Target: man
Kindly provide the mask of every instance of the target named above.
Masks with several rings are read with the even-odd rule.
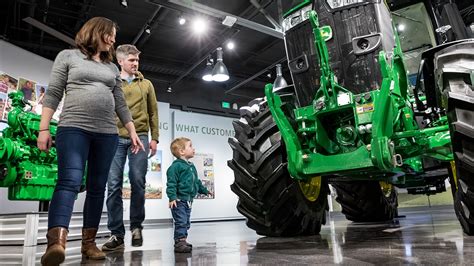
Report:
[[[124,243],[125,229],[123,221],[123,207],[122,194],[124,167],[127,156],[129,160],[129,179],[131,186],[130,211],[130,229],[132,232],[132,246],[141,246],[143,241],[142,232],[142,223],[145,217],[145,189],[148,153],[152,156],[156,154],[159,133],[158,130],[158,116],[157,103],[153,85],[149,80],[145,79],[138,69],[140,51],[133,45],[120,45],[116,51],[117,60],[121,68],[122,87],[128,107],[132,115],[137,133],[145,147],[145,151],[134,154],[130,152],[131,146],[131,142],[126,130],[122,124],[118,121],[119,135],[119,144],[109,173],[108,182],[107,211],[108,209],[108,227],[111,232],[111,237],[102,247],[102,251],[110,251],[124,248]],[[151,131],[151,141],[148,140],[149,131]]]

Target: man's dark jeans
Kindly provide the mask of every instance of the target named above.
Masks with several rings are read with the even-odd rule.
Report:
[[[98,228],[103,208],[104,196],[108,174],[113,157],[115,153],[118,141],[118,134],[107,134],[95,133],[73,127],[58,127],[56,138],[56,146],[58,157],[58,179],[52,199],[48,215],[48,229],[60,226],[68,229],[73,209],[74,203],[81,186],[87,160],[86,196],[83,212],[83,224],[84,228]]]
[[[175,207],[171,209],[172,215],[174,222],[174,239],[176,240],[184,238],[187,238],[188,234],[188,231],[190,227],[190,221],[191,209],[187,202],[185,201],[177,201],[177,207]]]
[[[139,135],[140,139],[145,147],[145,151],[140,151],[136,154],[131,153],[131,140],[127,138],[119,138],[117,150],[110,169],[107,187],[108,191],[107,201],[108,221],[108,228],[112,234],[123,238],[125,234],[125,229],[123,221],[123,205],[122,194],[124,167],[128,155],[129,162],[129,179],[131,186],[130,213],[130,230],[137,228],[143,229],[142,224],[145,218],[145,187],[148,162],[149,145],[148,136],[144,135]]]

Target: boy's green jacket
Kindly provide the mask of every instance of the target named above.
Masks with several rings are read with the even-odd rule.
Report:
[[[201,181],[198,177],[197,170],[193,164],[182,159],[176,159],[168,169],[167,172],[167,187],[166,192],[170,202],[178,199],[184,201],[193,201],[193,198],[198,194],[209,194],[207,188],[202,185]]]

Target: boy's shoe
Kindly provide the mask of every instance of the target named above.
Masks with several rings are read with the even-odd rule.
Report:
[[[143,241],[142,234],[142,229],[138,228],[136,228],[132,230],[132,246],[137,247],[142,246]]]
[[[123,238],[119,237],[115,235],[113,235],[103,244],[102,249],[102,251],[112,251],[125,248],[124,247],[124,242]]]
[[[186,240],[176,240],[174,246],[174,252],[179,253],[190,253],[192,250],[192,246],[188,246],[189,243],[186,242]]]
[[[176,243],[179,241],[184,241],[186,245],[192,248],[193,247],[192,244],[188,243],[186,238],[183,238],[175,240],[175,244]]]
[[[184,240],[187,246],[189,246],[191,249],[193,247],[192,244],[191,244],[185,240]]]

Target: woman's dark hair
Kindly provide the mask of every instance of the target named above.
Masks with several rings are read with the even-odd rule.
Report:
[[[105,43],[105,39],[107,35],[112,35],[114,29],[117,29],[117,25],[109,19],[102,17],[94,17],[87,21],[76,35],[75,42],[80,51],[86,55],[88,59],[92,59],[92,56],[98,52],[99,46],[101,42]],[[113,45],[108,51],[100,52],[100,60],[107,63],[112,61],[114,56],[114,50]]]

